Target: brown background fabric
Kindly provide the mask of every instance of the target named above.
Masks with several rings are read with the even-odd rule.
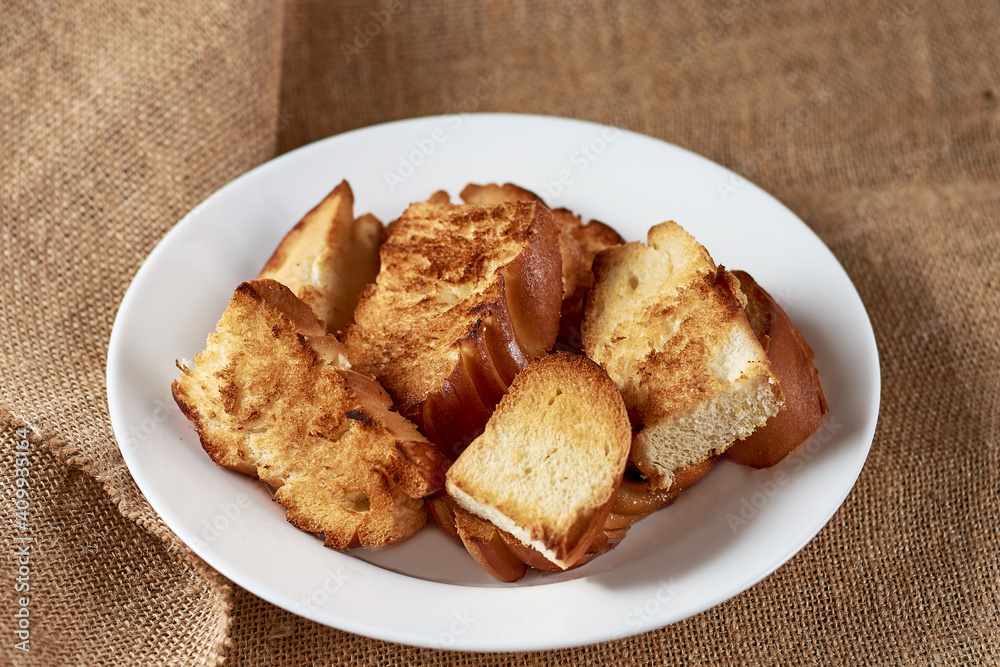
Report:
[[[1000,433],[1000,39],[1000,5],[978,1],[939,3],[916,0],[835,3],[747,0],[657,2],[337,2],[258,0],[228,4],[184,0],[146,7],[119,0],[86,0],[76,3],[6,2],[0,29],[0,356],[2,524],[0,665],[222,664],[245,665],[959,664],[1000,662]],[[880,349],[883,387],[879,424],[869,459],[853,492],[825,529],[791,561],[747,592],[691,619],[638,637],[570,650],[493,655],[438,652],[376,641],[327,628],[282,611],[224,580],[183,546],[143,500],[119,455],[108,417],[104,378],[107,344],[118,303],[143,258],[182,215],[219,186],[274,155],[335,133],[393,119],[462,111],[512,111],[568,116],[627,127],[692,149],[748,177],[785,203],[821,236],[848,271],[868,309]],[[31,653],[14,650],[16,550],[15,427],[30,428]],[[364,42],[375,10],[386,24]],[[481,76],[495,83],[487,96],[475,97]]]

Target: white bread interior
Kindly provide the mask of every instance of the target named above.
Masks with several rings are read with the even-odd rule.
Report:
[[[745,300],[736,278],[714,263],[707,251],[678,224],[666,221],[649,229],[648,246],[638,242],[612,247],[599,254],[594,263],[595,284],[589,295],[584,318],[584,348],[589,356],[604,367],[620,388],[635,429],[630,459],[656,488],[667,488],[673,483],[673,471],[698,464],[725,451],[736,440],[748,435],[781,409],[784,400],[778,379],[743,311]]]
[[[446,475],[446,489],[462,508],[489,521],[535,550],[560,567],[569,567],[586,551],[604,520],[621,479],[629,451],[630,429],[624,404],[614,384],[600,368],[582,356],[560,353],[537,360],[517,376],[508,394],[504,397],[483,433],[461,455]]]

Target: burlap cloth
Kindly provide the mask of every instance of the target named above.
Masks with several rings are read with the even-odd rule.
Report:
[[[135,3],[123,0],[88,0],[74,3],[7,1],[0,10],[0,350],[0,410],[4,423],[0,663],[21,665],[220,664],[468,665],[990,663],[1000,659],[998,504],[1000,471],[1000,224],[1000,5],[984,2],[864,1],[817,3],[728,0],[679,3],[440,3],[275,1]],[[620,125],[688,147],[749,177],[786,203],[822,237],[849,272],[870,312],[881,354],[883,390],[879,425],[868,463],[843,507],[814,541],[775,574],[729,602],[674,626],[612,643],[555,652],[485,656],[431,651],[378,642],[320,626],[272,606],[228,582],[191,554],[150,510],[123,465],[110,426],[105,395],[105,352],[116,308],[135,271],[163,234],[198,201],[245,170],[281,152],[335,133],[387,120],[479,109],[569,116]],[[16,649],[18,551],[24,527],[30,532],[30,653]],[[16,515],[17,453],[28,451],[31,512]],[[497,82],[486,99],[470,97],[480,76]],[[31,431],[21,451],[20,425]]]

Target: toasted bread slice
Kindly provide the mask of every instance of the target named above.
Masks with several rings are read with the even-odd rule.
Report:
[[[366,288],[355,312],[356,323],[346,330],[345,344],[357,369],[378,379],[393,398],[398,411],[421,426],[427,436],[453,457],[479,433],[517,371],[552,348],[558,329],[560,301],[560,267],[558,229],[549,210],[536,202],[505,203],[494,207],[422,203],[412,204],[395,224],[381,252],[382,266],[375,283]]]
[[[562,293],[564,299],[575,293],[577,287],[581,254],[580,247],[571,233],[574,224],[578,223],[579,219],[565,209],[557,209],[552,211],[560,230],[559,243],[562,271]],[[491,207],[507,202],[522,201],[544,203],[540,197],[530,191],[513,184],[508,183],[501,185],[492,183],[484,185],[468,184],[459,195],[465,203]]]
[[[347,181],[343,181],[287,233],[259,274],[258,278],[271,278],[286,285],[324,321],[330,333],[337,333],[353,320],[353,313],[363,286],[374,281],[379,268],[379,250],[384,234],[382,223],[373,215],[365,214],[355,220],[353,212],[354,200],[353,193]]]
[[[576,352],[582,351],[581,325],[583,305],[586,294],[593,283],[592,265],[595,255],[606,248],[625,242],[616,231],[603,223],[593,220],[584,225],[581,217],[564,208],[553,209],[553,213],[560,228],[560,247],[563,271],[563,302],[561,308],[560,331],[557,340],[557,349]],[[510,183],[499,185],[493,183],[484,185],[470,184],[465,187],[460,195],[464,202],[489,206],[508,201],[542,201],[540,197],[530,191]]]
[[[276,488],[275,498],[287,508],[287,519],[301,529],[325,534],[326,545],[339,550],[358,545],[374,549],[398,542],[417,532],[427,521],[421,498],[443,485],[445,460],[411,423],[389,410],[390,400],[375,381],[348,369],[344,347],[331,335],[327,335],[325,325],[287,287],[273,280],[263,279],[240,284],[203,351],[196,356],[194,368],[178,364],[182,376],[171,385],[175,401],[196,427],[205,450],[217,464],[257,477]]]
[[[759,468],[775,465],[819,429],[828,410],[814,363],[815,355],[799,330],[773,298],[745,271],[733,271],[747,300],[745,309],[752,329],[764,348],[779,378],[786,401],[786,407],[747,437],[726,450],[727,457],[744,464]]]
[[[617,389],[605,372],[585,357],[559,352],[536,361],[519,374],[491,417],[483,435],[472,442],[446,474],[446,490],[460,506],[515,537],[561,569],[571,567],[591,546],[613,504],[628,455],[631,431],[625,406]]]
[[[548,572],[558,572],[564,569],[551,562],[535,549],[527,546],[510,534],[495,527],[492,523],[475,515],[460,507],[446,491],[441,491],[426,499],[428,510],[435,523],[450,540],[465,548],[480,565],[492,576],[502,581],[510,582],[520,579],[525,573],[525,566]],[[612,511],[586,551],[571,567],[578,567],[616,546],[608,538],[606,532],[609,522],[615,516]],[[626,530],[636,518],[630,517],[625,526]]]
[[[784,403],[779,381],[743,311],[745,300],[736,278],[714,263],[707,251],[675,222],[665,222],[649,229],[648,247],[637,241],[602,251],[594,261],[595,282],[585,308],[583,333],[585,352],[605,368],[618,386],[629,410],[635,432],[630,458],[647,478],[654,489],[667,489],[672,485],[675,469],[694,466],[725,451],[736,439],[745,437],[779,411]]]

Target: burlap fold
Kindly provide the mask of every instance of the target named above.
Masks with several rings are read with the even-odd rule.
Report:
[[[0,26],[0,315],[0,393],[5,581],[0,594],[0,665],[186,664],[509,665],[692,664],[988,664],[1000,661],[1000,546],[998,538],[1000,374],[1000,82],[997,78],[1000,8],[990,3],[853,2],[835,7],[788,2],[611,3],[567,0],[551,3],[377,3],[256,0],[236,5],[187,1],[148,6],[114,0],[86,0],[77,4],[8,2]],[[672,141],[728,166],[777,195],[824,239],[850,274],[871,316],[882,360],[882,410],[871,455],[855,489],[827,527],[789,563],[742,595],[687,621],[637,637],[573,650],[487,656],[438,652],[375,641],[317,625],[289,614],[228,583],[183,546],[144,501],[120,458],[108,420],[104,375],[108,339],[118,303],[143,258],[182,215],[218,187],[271,156],[334,133],[398,118],[482,110],[545,113],[614,124]],[[21,592],[16,589],[22,536],[30,535],[30,653],[16,649]],[[18,452],[28,452],[31,510],[22,526],[16,496]],[[718,190],[738,216],[739,183]]]

